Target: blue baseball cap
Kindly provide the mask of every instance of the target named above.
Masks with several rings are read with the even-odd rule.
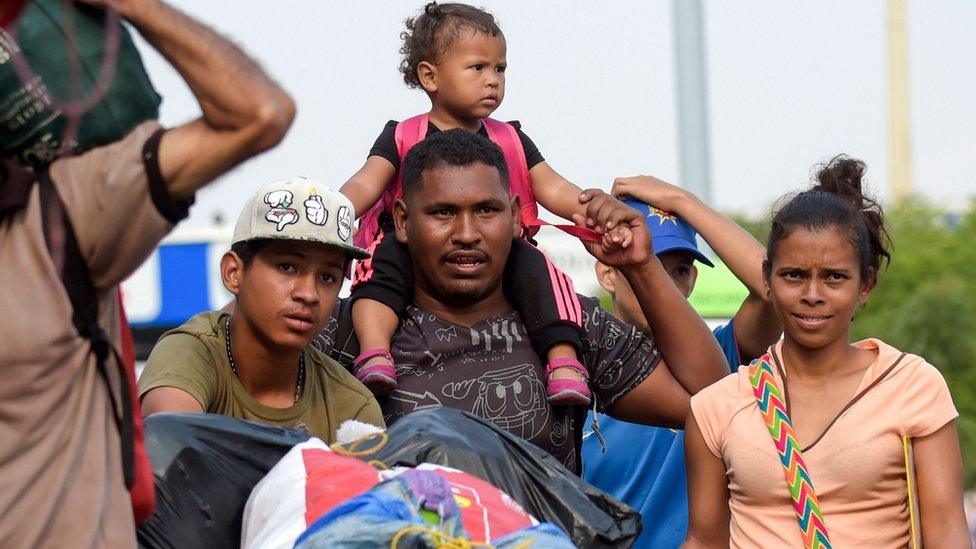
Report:
[[[695,259],[710,267],[714,267],[713,262],[700,252],[697,246],[696,232],[687,222],[673,214],[656,208],[636,199],[631,198],[624,200],[624,203],[640,212],[644,217],[652,237],[654,251],[656,255],[679,250],[685,250],[692,253]]]

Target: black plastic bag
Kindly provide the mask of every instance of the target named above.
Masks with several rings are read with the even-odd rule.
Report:
[[[157,504],[154,515],[136,529],[140,547],[192,549],[239,549],[243,510],[253,488],[293,446],[308,439],[310,435],[304,431],[264,425],[214,414],[155,414],[145,420],[146,447],[153,466]]]
[[[387,430],[387,437],[356,445],[356,451],[370,454],[361,459],[381,461],[389,466],[415,466],[425,462],[452,467],[481,478],[510,495],[528,512],[541,521],[552,522],[565,530],[577,546],[585,548],[618,548],[631,546],[641,531],[640,515],[628,506],[589,484],[568,470],[547,452],[475,415],[444,407],[438,407],[412,413],[401,419]],[[371,446],[377,450],[369,453]]]

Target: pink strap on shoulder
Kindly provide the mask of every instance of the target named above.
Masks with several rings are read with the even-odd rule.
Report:
[[[597,242],[602,238],[599,234],[588,228],[565,224],[551,224],[538,218],[538,206],[533,193],[524,149],[516,128],[511,124],[485,117],[482,122],[490,139],[502,149],[509,171],[509,179],[510,193],[518,195],[520,202],[520,220],[529,237],[535,235],[541,226],[552,226],[583,240]]]
[[[490,140],[497,144],[502,150],[508,167],[510,193],[515,194],[520,199],[520,217],[522,224],[528,228],[538,219],[538,207],[532,191],[531,182],[528,172],[526,159],[523,146],[516,129],[513,125],[486,117],[482,122]]]
[[[400,166],[397,166],[396,174],[393,181],[386,188],[378,201],[361,217],[358,230],[354,238],[354,245],[363,248],[368,248],[377,234],[379,227],[379,217],[385,212],[391,212],[395,201],[402,196],[402,189],[400,175]],[[429,115],[425,113],[402,121],[397,124],[394,137],[401,166],[408,151],[426,136],[429,122]]]

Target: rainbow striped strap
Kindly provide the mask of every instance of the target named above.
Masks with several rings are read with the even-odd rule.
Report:
[[[804,461],[789,418],[782,393],[776,384],[770,364],[770,357],[767,353],[749,365],[749,375],[759,409],[780,457],[786,479],[793,501],[805,548],[831,548],[830,542],[824,519],[809,471]]]

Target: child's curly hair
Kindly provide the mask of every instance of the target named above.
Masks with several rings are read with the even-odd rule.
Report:
[[[405,19],[406,31],[401,32],[400,36],[403,42],[400,52],[403,56],[399,69],[403,76],[404,81],[409,87],[416,88],[421,87],[417,74],[417,68],[420,63],[425,61],[433,63],[439,62],[440,58],[449,48],[462,29],[469,29],[495,38],[503,35],[493,15],[481,9],[464,4],[456,3],[439,4],[435,2],[429,2],[418,17]]]

